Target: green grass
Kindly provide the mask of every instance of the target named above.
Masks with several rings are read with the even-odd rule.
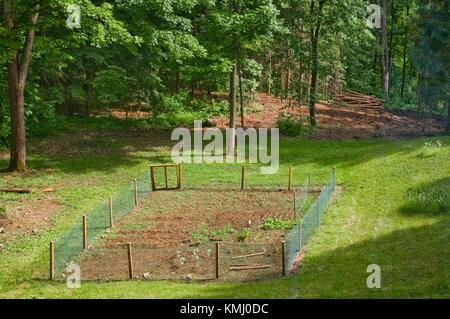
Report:
[[[325,211],[320,228],[310,240],[301,270],[296,275],[265,282],[231,284],[223,283],[130,282],[81,283],[81,289],[68,289],[65,284],[46,280],[48,269],[48,243],[83,215],[133,179],[147,171],[149,162],[170,162],[170,137],[156,138],[151,131],[126,125],[114,134],[104,134],[100,143],[96,142],[98,130],[90,126],[72,140],[65,135],[32,141],[29,145],[28,165],[33,171],[20,175],[2,175],[2,185],[17,186],[56,187],[52,196],[66,207],[52,218],[53,227],[33,237],[13,242],[3,242],[4,247],[0,255],[0,297],[5,298],[438,298],[449,298],[450,232],[449,186],[450,182],[450,137],[396,141],[371,140],[365,141],[328,142],[293,140],[280,140],[280,171],[275,175],[260,175],[256,166],[250,166],[246,171],[246,185],[287,185],[289,164],[294,166],[294,184],[300,186],[311,172],[313,185],[324,185],[330,174],[332,166],[336,166],[337,185],[343,186],[345,190]],[[220,164],[183,164],[183,185],[240,184],[240,165]],[[370,263],[381,266],[381,289],[370,289],[366,287],[367,267]],[[46,196],[37,188],[30,194],[1,194],[0,207],[22,200]],[[0,168],[7,168],[7,151],[0,154]],[[53,149],[47,146],[62,143],[64,147]],[[109,127],[100,133],[115,131]]]

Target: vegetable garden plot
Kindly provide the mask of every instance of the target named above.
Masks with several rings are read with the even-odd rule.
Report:
[[[268,279],[285,275],[306,242],[320,223],[320,217],[334,189],[334,173],[316,201],[314,192],[308,194],[310,179],[302,187],[293,187],[289,184],[290,191],[276,186],[248,187],[242,190],[234,185],[223,185],[219,187],[186,187],[176,190],[155,192],[145,198],[141,198],[138,191],[131,188],[127,193],[134,193],[135,202],[139,204],[127,215],[118,221],[114,220],[114,226],[101,235],[99,230],[104,230],[107,219],[99,221],[99,227],[87,226],[75,224],[71,229],[70,234],[85,229],[86,245],[81,244],[75,235],[77,250],[83,251],[72,260],[80,267],[82,280],[111,280],[134,279],[157,280],[167,279],[182,280],[209,280],[242,281]],[[61,270],[61,257],[59,257],[57,267]],[[143,178],[150,184],[150,175]],[[106,204],[99,207],[106,211]]]

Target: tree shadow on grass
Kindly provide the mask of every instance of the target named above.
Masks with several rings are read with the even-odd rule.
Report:
[[[66,173],[86,173],[91,171],[108,172],[122,166],[132,167],[146,160],[150,162],[165,163],[170,162],[170,147],[172,143],[169,132],[162,130],[130,127],[126,127],[119,130],[99,129],[80,130],[75,132],[48,137],[40,140],[36,140],[30,144],[27,150],[28,155],[27,162],[28,169],[41,170],[49,168]],[[4,155],[0,162],[0,167],[8,167],[8,158]]]
[[[91,171],[110,171],[121,166],[133,167],[144,160],[155,163],[167,163],[172,162],[170,154],[171,147],[178,142],[170,140],[170,131],[140,127],[127,126],[122,128],[81,128],[73,132],[43,138],[29,143],[27,164],[30,168],[39,170],[48,168],[52,168],[67,173],[83,173]],[[389,156],[396,153],[407,154],[424,145],[422,140],[389,142],[381,140],[334,142],[295,140],[280,140],[280,164],[306,166],[313,165],[330,168],[334,166],[341,168],[346,168],[381,157]],[[8,166],[7,156],[4,155],[0,161],[0,167],[4,168]],[[204,141],[203,146],[207,145],[210,141]]]
[[[361,241],[342,248],[338,248],[319,255],[311,255],[311,251],[306,251],[306,257],[301,269],[297,274],[281,279],[266,282],[226,285],[211,285],[201,294],[203,298],[317,298],[450,298],[450,283],[449,272],[450,266],[448,236],[449,218],[442,218],[433,224],[396,231],[373,239]],[[367,267],[372,264],[378,264],[381,269],[381,289],[371,289],[367,287],[367,278],[371,273],[367,273]],[[316,233],[313,239],[314,243],[311,249],[320,245],[328,245],[327,240],[320,238],[322,234]],[[196,296],[188,293],[176,298],[191,298]]]

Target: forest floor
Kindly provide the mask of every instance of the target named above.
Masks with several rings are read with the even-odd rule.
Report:
[[[28,141],[28,172],[24,174],[0,173],[1,185],[9,187],[29,187],[33,191],[28,194],[0,193],[0,197],[0,256],[0,298],[296,298],[448,298],[450,294],[450,274],[448,237],[450,202],[450,139],[446,137],[392,140],[380,139],[341,141],[315,141],[280,138],[280,169],[276,175],[263,175],[257,170],[246,178],[246,186],[287,185],[289,165],[293,166],[295,186],[300,186],[311,172],[313,185],[324,185],[328,180],[332,167],[336,165],[336,183],[346,189],[324,212],[320,228],[310,239],[299,271],[294,275],[269,281],[249,283],[194,283],[125,281],[100,283],[83,282],[80,289],[68,289],[64,282],[53,282],[48,280],[49,243],[89,212],[136,177],[148,172],[149,163],[171,163],[170,149],[175,142],[170,140],[170,133],[138,126],[138,122],[128,122],[111,118],[94,118],[90,119],[72,119],[79,124],[71,124],[75,131]],[[240,185],[241,164],[183,164],[183,186]],[[382,289],[367,289],[367,267],[370,263],[381,266]],[[9,151],[0,149],[0,169],[8,166]],[[18,221],[23,221],[22,228],[17,227]],[[54,192],[44,192],[51,187]],[[138,222],[132,227],[140,227]]]
[[[306,138],[312,140],[331,140],[335,141],[350,140],[358,140],[367,138],[380,137],[389,139],[406,138],[412,138],[441,135],[445,130],[447,121],[436,116],[424,116],[418,124],[416,112],[392,109],[392,110],[385,109],[380,111],[364,108],[344,107],[331,103],[320,102],[316,104],[316,119],[319,127],[313,134],[309,134]],[[260,93],[256,96],[255,103],[244,115],[244,121],[245,127],[264,128],[272,128],[277,127],[276,123],[278,116],[282,113],[300,116],[306,121],[309,115],[309,107],[305,105],[298,105],[287,99],[282,100],[278,97],[264,93]],[[217,116],[213,118],[219,128],[227,128],[229,123],[228,117],[221,117]],[[129,118],[146,118],[149,112],[134,110],[129,113]],[[110,112],[116,117],[124,119],[126,115],[126,111],[119,109],[114,109]],[[213,92],[211,96],[227,99],[227,92]],[[197,97],[206,98],[206,93],[199,90],[195,92]],[[241,119],[238,113],[236,125],[241,127]]]
[[[329,103],[316,103],[316,118],[319,128],[315,133],[307,137],[312,140],[333,140],[337,141],[375,137],[394,138],[409,138],[438,135],[444,131],[446,126],[446,120],[438,120],[432,117],[423,119],[418,125],[415,115],[411,113],[395,114],[397,112],[388,110],[377,111],[372,109],[345,107],[340,106]],[[266,128],[271,128],[276,127],[276,121],[280,113],[292,114],[299,116],[306,120],[309,115],[309,107],[305,105],[296,105],[286,99],[282,100],[266,93],[260,93],[256,99],[256,104],[262,107],[244,114],[244,121],[245,127]],[[214,119],[219,127],[224,128],[228,127],[228,118],[215,117]],[[241,119],[239,115],[237,118],[237,125],[241,126]]]

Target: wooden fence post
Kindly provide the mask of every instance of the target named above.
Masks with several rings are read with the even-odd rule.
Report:
[[[86,215],[83,215],[83,249],[87,249],[87,228]]]
[[[241,184],[241,190],[245,189],[244,188],[244,181],[245,167],[246,166],[242,165],[242,169]]]
[[[282,241],[282,275],[283,277],[286,276],[285,257],[285,243],[286,242]]]
[[[165,177],[165,181],[166,189],[168,189],[168,181],[167,170],[167,166],[164,166]]]
[[[129,278],[129,279],[133,279],[133,273],[132,256],[131,243],[127,243],[128,262]]]
[[[53,280],[55,275],[54,274],[54,243],[52,240],[50,243],[50,280]]]
[[[289,178],[288,187],[288,191],[292,190],[291,189],[291,182],[292,170],[292,166],[289,166]]]
[[[112,229],[113,225],[113,219],[112,204],[112,199],[113,198],[109,197],[109,208],[110,222],[110,226]]]
[[[152,166],[150,166],[151,175],[152,185],[152,190],[155,191],[156,189],[156,185],[154,173],[154,167]]]
[[[181,163],[179,163],[177,168],[178,170],[178,175],[177,173],[178,179],[178,189],[181,189]]]
[[[216,242],[215,245],[215,278],[218,279],[219,277],[219,243]]]
[[[137,188],[137,182],[135,178],[134,180],[134,194],[135,206],[139,205],[138,204]]]

